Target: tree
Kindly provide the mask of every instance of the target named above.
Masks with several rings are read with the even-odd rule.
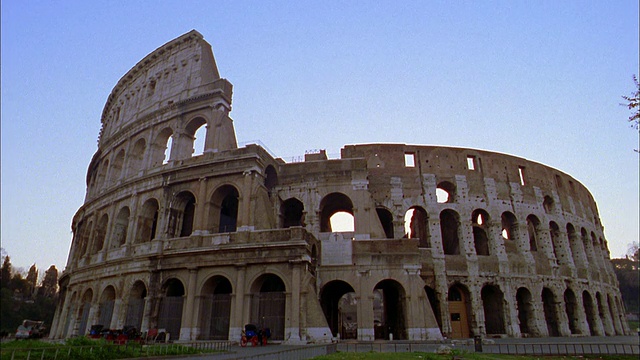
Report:
[[[628,121],[631,122],[631,126],[636,129],[640,131],[640,84],[635,74],[633,78],[635,86],[635,90],[631,95],[622,97],[626,102],[620,105],[626,106],[633,112],[629,117]]]
[[[38,273],[37,268],[35,262],[30,268],[27,275],[26,280],[29,286],[29,291],[30,295],[32,295],[36,288],[38,277]]]
[[[57,290],[58,275],[58,271],[55,265],[51,265],[45,273],[44,279],[41,286],[40,291],[41,289],[40,295],[51,298],[56,294]]]
[[[625,258],[612,259],[611,261],[614,267],[614,271],[618,280],[621,294],[627,312],[632,313],[640,313],[640,303],[638,297],[640,290],[640,251],[637,244],[632,244],[629,249]]]
[[[12,267],[11,265],[10,258],[7,254],[6,256],[4,256],[2,267],[0,269],[0,288],[6,288],[8,287],[11,280]]]

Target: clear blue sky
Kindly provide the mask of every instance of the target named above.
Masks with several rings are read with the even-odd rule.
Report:
[[[28,268],[34,261],[42,270],[53,264],[63,270],[72,238],[70,227],[72,216],[84,201],[86,169],[95,150],[103,105],[113,86],[135,63],[162,44],[196,28],[212,46],[221,75],[234,83],[233,117],[239,142],[258,139],[279,157],[301,156],[307,149],[324,149],[334,155],[347,143],[391,142],[471,147],[509,153],[553,166],[575,177],[590,189],[598,204],[612,256],[622,256],[631,242],[638,241],[639,204],[638,135],[626,122],[630,112],[620,105],[622,96],[633,92],[632,74],[638,74],[638,1],[329,1],[115,1],[31,1],[3,0],[1,38],[1,130],[2,244],[14,266]]]

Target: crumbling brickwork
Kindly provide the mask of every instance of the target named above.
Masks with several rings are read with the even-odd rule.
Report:
[[[559,170],[515,156],[474,149],[396,144],[346,145],[339,159],[327,159],[325,151],[305,155],[305,161],[286,163],[256,144],[238,147],[231,118],[232,85],[219,75],[210,46],[193,30],[153,51],[119,80],[104,107],[98,148],[88,168],[86,201],[72,219],[73,240],[66,268],[60,279],[61,299],[51,330],[52,339],[83,335],[96,323],[111,328],[165,329],[173,340],[220,339],[239,340],[243,326],[251,322],[271,329],[272,339],[292,343],[321,343],[337,338],[423,340],[474,336],[552,336],[625,334],[629,331],[623,317],[624,311],[594,198],[581,183]],[[205,136],[202,153],[193,148],[198,136]],[[336,215],[343,217],[348,229],[337,229]]]

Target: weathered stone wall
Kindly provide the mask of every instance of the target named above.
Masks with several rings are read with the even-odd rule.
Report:
[[[67,266],[60,280],[61,299],[51,331],[53,339],[86,334],[95,323],[117,329],[129,324],[143,330],[165,328],[173,339],[240,339],[243,326],[251,322],[272,328],[273,339],[290,343],[330,341],[334,338],[427,340],[477,335],[504,336],[622,335],[628,330],[595,201],[585,186],[561,171],[519,157],[473,149],[395,144],[345,145],[340,159],[327,160],[326,153],[307,154],[303,163],[284,163],[256,144],[238,148],[231,118],[231,84],[218,74],[211,48],[194,30],[158,48],[130,70],[113,89],[103,112],[100,143],[87,172],[87,198],[72,220],[74,235]],[[336,231],[335,214],[344,214],[352,229]],[[201,154],[194,151],[195,135],[204,128],[205,139]]]

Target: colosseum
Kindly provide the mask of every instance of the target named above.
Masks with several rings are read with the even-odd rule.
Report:
[[[307,153],[297,161],[283,161],[258,144],[238,145],[231,117],[232,84],[220,77],[211,47],[197,31],[191,31],[161,46],[136,64],[114,87],[104,106],[97,150],[88,166],[85,201],[72,220],[73,239],[66,267],[60,279],[60,300],[49,336],[56,339],[85,335],[94,324],[116,329],[131,325],[142,331],[164,329],[173,340],[239,340],[245,323],[253,323],[271,329],[272,340],[290,344],[321,343],[347,339],[366,341],[385,339],[420,341],[475,337],[527,337],[613,335],[629,333],[620,294],[594,198],[579,181],[559,170],[520,157],[477,149],[399,144],[365,144],[344,146],[338,159],[329,159],[324,150]],[[195,148],[196,138],[204,139],[202,149]]]

